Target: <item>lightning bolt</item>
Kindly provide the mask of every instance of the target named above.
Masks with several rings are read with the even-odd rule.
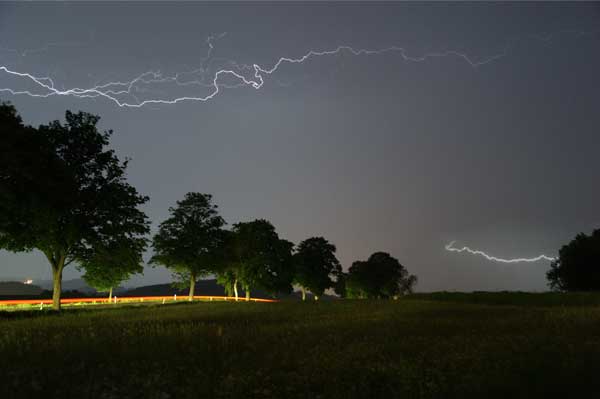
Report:
[[[536,257],[528,258],[514,258],[508,259],[495,257],[488,254],[482,251],[478,250],[474,250],[470,248],[465,246],[461,248],[457,248],[453,246],[456,241],[452,241],[444,247],[447,251],[461,253],[466,252],[470,254],[475,255],[482,256],[488,260],[503,263],[532,263],[540,261],[553,261],[557,259],[546,255],[540,255]]]
[[[25,80],[37,87],[41,91],[21,90],[1,87],[0,92],[7,92],[13,95],[26,95],[31,97],[46,98],[54,96],[69,96],[79,98],[93,98],[102,97],[113,102],[120,107],[139,108],[151,104],[164,104],[171,105],[187,101],[207,102],[219,94],[222,88],[250,87],[257,90],[263,87],[267,75],[272,75],[284,64],[300,64],[311,58],[336,55],[346,52],[354,56],[369,55],[380,55],[393,52],[399,53],[405,61],[416,62],[423,62],[431,58],[453,56],[463,60],[469,65],[474,68],[482,66],[507,55],[507,50],[499,54],[488,57],[480,61],[475,61],[466,54],[454,51],[427,54],[420,57],[413,57],[408,55],[405,49],[398,47],[390,47],[376,50],[360,49],[355,49],[349,46],[340,46],[332,50],[320,51],[312,50],[298,58],[281,57],[269,68],[254,64],[250,67],[254,72],[250,78],[238,71],[246,66],[228,69],[221,69],[215,72],[210,84],[195,80],[184,82],[179,81],[182,74],[167,77],[163,76],[160,72],[151,71],[145,72],[129,81],[123,82],[119,81],[106,83],[87,88],[72,88],[64,90],[58,89],[50,77],[39,77],[29,73],[10,69],[6,66],[0,66],[0,71],[12,77]],[[211,88],[210,93],[203,96],[184,96],[171,99],[148,99],[136,102],[129,102],[118,97],[132,94],[137,84],[170,83],[174,83],[180,86],[198,84]],[[234,85],[226,85],[219,80],[226,76],[232,77],[238,83]],[[191,74],[205,71],[201,69],[187,73]]]
[[[113,81],[84,88],[75,87],[58,89],[51,77],[36,76],[30,73],[16,70],[0,64],[0,73],[30,86],[26,89],[0,88],[0,93],[4,92],[13,95],[24,95],[36,98],[47,98],[57,96],[75,97],[80,99],[93,98],[103,98],[123,108],[139,108],[153,104],[172,105],[184,102],[207,102],[213,99],[225,89],[246,87],[258,90],[262,88],[267,78],[276,73],[284,64],[301,64],[311,59],[315,58],[348,54],[354,56],[378,56],[393,53],[398,54],[406,62],[425,62],[431,59],[452,57],[461,60],[468,66],[475,69],[491,63],[507,56],[512,48],[512,44],[507,44],[501,52],[487,57],[474,57],[462,52],[453,50],[427,53],[421,56],[411,56],[405,48],[394,46],[377,49],[359,49],[349,46],[341,46],[328,50],[311,50],[299,57],[281,57],[270,66],[238,64],[233,61],[226,61],[221,69],[215,69],[210,75],[211,65],[216,59],[211,57],[214,47],[213,40],[222,38],[226,33],[215,36],[209,36],[206,42],[208,49],[207,54],[202,60],[199,68],[186,72],[181,72],[171,76],[164,76],[158,71],[147,71],[128,81]],[[179,87],[196,86],[206,88],[209,93],[202,95],[188,95],[172,98],[156,98],[138,99],[137,93],[157,93],[143,86],[169,84]],[[536,39],[549,42],[553,36],[549,35]],[[225,83],[232,80],[233,84]]]

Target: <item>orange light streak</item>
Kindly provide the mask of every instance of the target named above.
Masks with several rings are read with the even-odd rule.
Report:
[[[175,300],[173,296],[139,296],[135,297],[117,297],[117,303],[129,303],[149,301],[157,301],[184,302],[188,301],[189,296],[182,296]],[[52,299],[27,299],[25,300],[0,300],[0,306],[29,305],[50,305],[53,303]],[[61,304],[85,303],[110,304],[114,304],[114,298],[110,300],[107,298],[65,298],[61,300]],[[236,297],[220,296],[193,296],[194,300],[215,301],[236,301]],[[239,297],[238,302],[254,302],[271,303],[278,302],[278,300],[271,299],[253,298],[248,299]]]

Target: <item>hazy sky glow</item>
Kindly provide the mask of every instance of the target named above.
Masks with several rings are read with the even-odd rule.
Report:
[[[379,250],[389,252],[419,278],[418,290],[543,290],[549,263],[499,264],[478,256],[445,251],[444,246],[451,241],[506,258],[555,256],[559,247],[578,233],[600,227],[600,156],[600,92],[600,6],[596,4],[545,4],[259,3],[74,3],[0,4],[0,68],[0,88],[43,94],[39,86],[6,71],[51,78],[57,92],[98,87],[120,101],[135,104],[151,99],[203,98],[211,94],[214,74],[223,69],[237,72],[219,77],[219,93],[209,101],[186,101],[175,104],[148,104],[139,108],[121,107],[107,97],[86,98],[56,95],[44,98],[0,92],[0,99],[13,102],[27,122],[36,124],[63,118],[66,108],[101,114],[103,128],[114,129],[113,145],[120,155],[131,157],[129,180],[151,199],[146,209],[155,226],[167,216],[167,209],[189,191],[212,193],[228,223],[259,218],[270,219],[283,237],[295,242],[319,234],[336,244],[344,267]],[[42,255],[0,253],[0,278],[50,279],[50,270]],[[372,50],[397,48],[382,54],[354,55],[345,49],[337,54],[311,57],[301,63],[285,63],[267,74],[282,56],[297,60],[311,51],[333,51],[340,46]],[[171,281],[168,270],[148,268],[144,277],[135,277],[129,285]],[[254,63],[263,68],[260,90],[247,83],[256,80]],[[151,70],[132,86],[105,85],[110,82],[128,82]],[[68,268],[64,278],[78,276],[74,268]],[[129,93],[113,94],[129,86]]]

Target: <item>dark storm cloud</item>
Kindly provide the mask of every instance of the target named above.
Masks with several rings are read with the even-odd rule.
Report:
[[[149,69],[173,73],[198,66],[206,54],[207,36],[227,32],[216,44],[214,56],[269,67],[281,56],[299,57],[311,49],[326,50],[342,45],[373,49],[402,45],[412,56],[451,49],[482,57],[500,53],[510,44],[508,55],[475,70],[458,57],[435,58],[419,63],[404,62],[397,54],[366,57],[343,55],[282,67],[262,89],[229,89],[211,101],[125,109],[103,99],[87,100],[65,97],[39,99],[1,94],[3,100],[12,100],[27,121],[35,124],[62,117],[65,108],[101,114],[103,127],[115,129],[113,144],[121,156],[131,156],[130,181],[151,198],[147,211],[156,224],[166,216],[167,208],[189,191],[212,192],[228,222],[263,217],[272,221],[284,237],[297,242],[311,235],[324,235],[338,246],[339,255],[345,267],[377,250],[389,251],[420,278],[419,289],[545,289],[545,263],[504,265],[444,251],[444,245],[452,239],[503,257],[554,254],[559,246],[579,231],[599,227],[600,116],[597,112],[600,62],[598,27],[599,7],[595,4],[497,4],[299,3],[275,5],[268,3],[183,3],[35,4],[17,5],[1,3],[0,12],[0,64],[43,76],[51,75],[60,87],[89,86],[110,80],[128,80]],[[0,254],[0,276],[47,278],[50,271],[40,255]],[[149,269],[146,276],[133,282],[162,282],[170,277],[164,269]],[[5,49],[43,49],[23,56]]]

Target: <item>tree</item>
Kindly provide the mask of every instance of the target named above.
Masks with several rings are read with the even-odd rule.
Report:
[[[151,260],[151,263],[163,265],[173,270],[178,279],[189,281],[189,301],[193,300],[195,285],[200,277],[207,274],[219,272],[223,261],[223,246],[225,235],[222,229],[225,224],[224,219],[218,215],[217,205],[213,204],[211,194],[188,193],[182,201],[178,201],[177,206],[168,210],[172,216],[160,224],[158,233],[154,236],[153,243],[155,254]]]
[[[227,269],[220,272],[217,276],[217,283],[223,286],[225,291],[226,295],[230,297],[235,296],[236,300],[238,300],[238,291],[236,278],[234,273],[232,269]]]
[[[565,245],[560,249],[558,258],[551,262],[551,268],[547,273],[547,278],[551,289],[561,291],[596,291],[600,290],[600,228],[593,231],[591,235],[587,235],[582,233],[578,234],[569,244]]]
[[[126,171],[128,160],[120,162],[113,150],[107,149],[112,131],[99,132],[97,128],[99,117],[91,114],[66,112],[66,124],[55,121],[36,129],[24,126],[12,106],[2,105],[0,113],[0,126],[2,130],[0,152],[0,248],[15,252],[39,250],[45,255],[51,266],[53,275],[53,309],[60,310],[63,269],[75,261],[85,267],[86,262],[95,257],[95,253],[111,246],[115,242],[138,239],[148,234],[149,226],[146,215],[137,208],[149,199],[139,194],[126,180]]]
[[[291,284],[293,277],[292,250],[293,246],[291,242],[280,239],[271,223],[261,219],[250,222],[234,224],[229,243],[228,265],[221,275],[220,281],[229,282],[237,296],[237,287],[240,283],[245,291],[247,301],[250,297],[251,288],[261,289],[273,295],[280,293],[289,293],[292,289]]]
[[[109,292],[109,302],[112,297],[113,288],[118,286],[121,282],[127,279],[133,274],[143,272],[142,256],[147,244],[147,240],[142,238],[137,238],[123,241],[110,243],[108,247],[104,248],[100,248],[95,251],[90,259],[86,259],[82,266],[85,271],[83,278],[88,284],[100,292]]]
[[[397,259],[384,252],[376,252],[369,257],[367,261],[355,261],[350,268],[346,281],[346,293],[349,298],[388,298],[397,296],[412,291],[412,287],[416,282],[416,276],[409,275],[407,270],[399,263]]]
[[[302,295],[302,300],[305,300],[306,290],[312,292],[316,300],[321,296],[326,289],[334,287],[335,283],[334,279],[341,273],[341,266],[335,255],[336,247],[332,244],[322,237],[312,237],[301,242],[297,247],[296,253],[293,255],[295,275],[294,282],[301,287]]]

